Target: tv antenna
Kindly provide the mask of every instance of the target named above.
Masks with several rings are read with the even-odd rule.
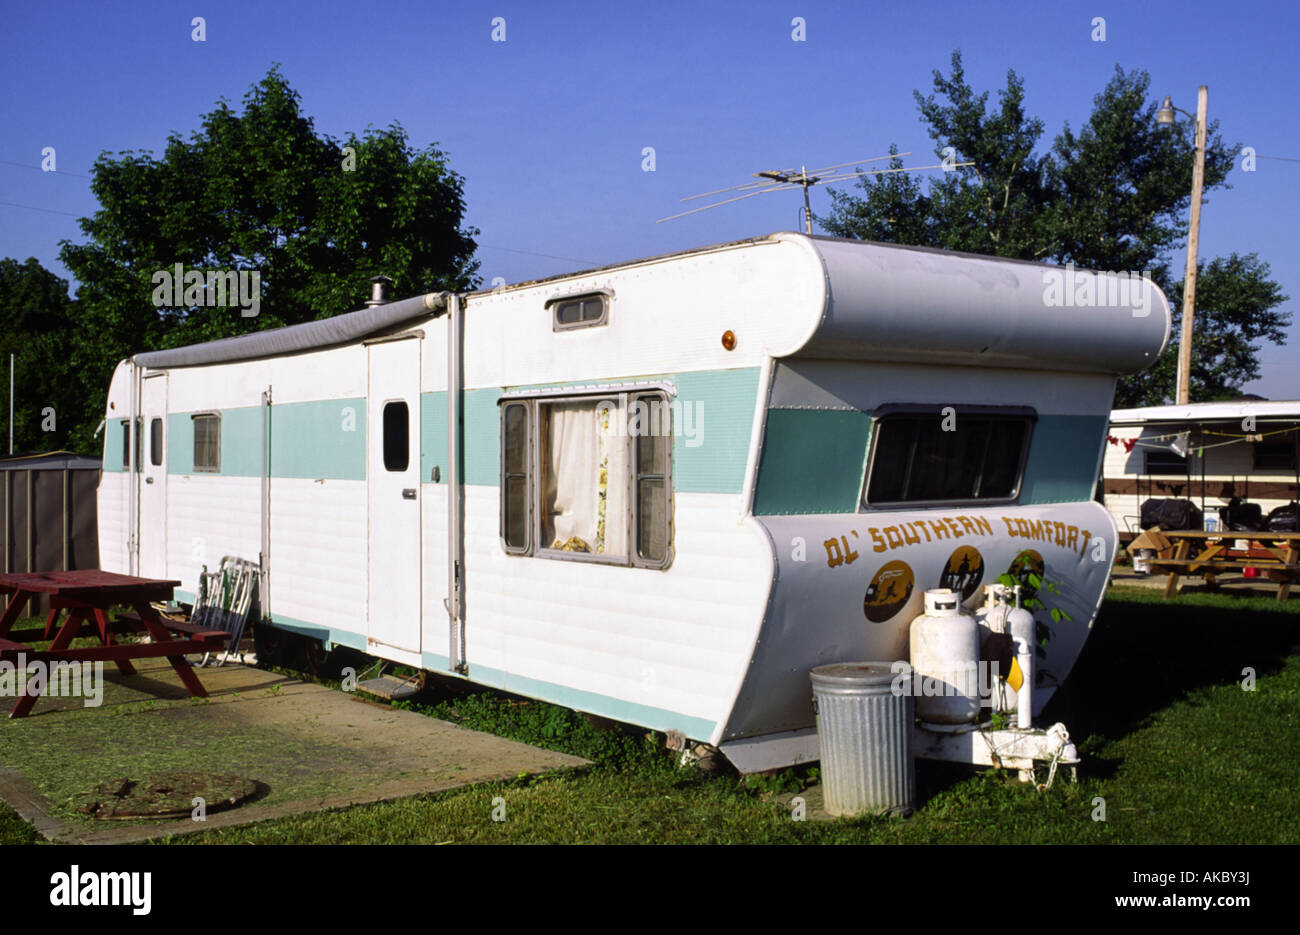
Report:
[[[655,223],[660,223],[728,204],[765,193],[789,190],[793,185],[803,188],[805,226],[807,235],[812,233],[812,217],[808,191],[811,187],[845,181],[862,176],[937,169],[949,169],[973,165],[973,162],[952,163],[946,161],[942,164],[909,168],[905,167],[846,172],[845,168],[913,154],[908,151],[809,170],[804,165],[796,169],[772,170],[753,173],[754,181],[682,198],[682,202],[736,192],[741,193],[720,201],[659,219]]]

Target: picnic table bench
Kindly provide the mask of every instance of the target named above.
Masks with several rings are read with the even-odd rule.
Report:
[[[1300,532],[1247,532],[1235,531],[1209,532],[1193,530],[1167,530],[1161,534],[1175,546],[1172,557],[1150,559],[1147,565],[1152,572],[1169,574],[1164,595],[1169,599],[1176,593],[1179,577],[1190,574],[1200,574],[1211,587],[1217,586],[1217,575],[1254,569],[1254,573],[1278,583],[1277,600],[1282,603],[1289,598],[1291,586],[1300,582]],[[1231,545],[1242,540],[1247,544],[1246,550],[1234,550]],[[1194,546],[1201,549],[1194,557],[1191,553]]]
[[[205,629],[163,617],[150,603],[170,601],[178,581],[141,578],[98,570],[0,574],[0,592],[10,596],[0,621],[0,661],[53,662],[79,663],[112,661],[124,676],[136,674],[131,659],[166,657],[192,697],[208,696],[184,654],[205,652],[231,638],[228,632]],[[37,594],[48,594],[51,608],[44,627],[13,628],[31,597]],[[9,717],[24,717],[30,712],[40,693],[29,682],[21,691]],[[122,643],[115,640],[128,632],[149,636],[150,642]],[[74,638],[96,636],[102,645],[70,648]],[[110,620],[108,610],[117,605],[127,605],[133,609]],[[31,644],[50,639],[49,648],[36,651]],[[56,621],[65,611],[68,616],[56,627]]]

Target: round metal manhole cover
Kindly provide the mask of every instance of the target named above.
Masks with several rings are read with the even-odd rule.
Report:
[[[154,773],[138,780],[124,778],[102,783],[90,792],[78,796],[75,807],[78,812],[102,820],[151,819],[189,817],[200,804],[209,813],[236,807],[254,795],[259,787],[256,781],[237,776],[184,771]]]

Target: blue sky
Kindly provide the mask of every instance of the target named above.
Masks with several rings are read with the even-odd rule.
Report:
[[[911,91],[930,92],[932,69],[946,70],[953,48],[962,48],[969,81],[995,98],[1011,68],[1025,79],[1027,111],[1045,120],[1044,149],[1066,121],[1077,129],[1117,65],[1151,73],[1151,92],[1193,112],[1198,84],[1209,85],[1209,112],[1228,141],[1253,146],[1259,154],[1300,160],[1294,77],[1300,8],[1293,0],[1236,5],[1202,2],[832,3],[789,0],[740,3],[343,3],[11,3],[0,39],[0,256],[34,257],[64,277],[57,242],[83,239],[75,220],[96,210],[86,176],[101,150],[161,150],[170,131],[188,135],[221,96],[236,103],[277,61],[321,133],[337,136],[400,121],[417,147],[436,142],[466,181],[467,223],[478,228],[483,280],[515,281],[798,226],[801,200],[795,192],[765,195],[663,224],[684,196],[741,183],[761,169],[827,165],[884,154],[892,142],[915,153],[914,165],[933,163],[933,145],[918,117]],[[1254,173],[1233,169],[1230,190],[1212,192],[1202,215],[1201,257],[1257,251],[1300,311],[1300,162],[1261,158]],[[1264,349],[1262,378],[1246,388],[1274,399],[1300,399],[1300,322],[1285,346]],[[35,170],[45,146],[56,147],[58,174]],[[193,16],[206,20],[206,42],[191,41]],[[492,42],[493,17],[505,18],[506,42]],[[1092,41],[1093,18],[1105,18],[1106,42]],[[803,17],[807,41],[792,41],[793,18]],[[643,148],[655,149],[655,172],[642,171]],[[813,211],[826,211],[830,199],[820,190]]]

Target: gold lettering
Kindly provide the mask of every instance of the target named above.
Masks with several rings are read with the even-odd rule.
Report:
[[[1081,533],[1081,545],[1080,549],[1081,555],[1085,553],[1092,538],[1089,530],[1084,529]]]
[[[993,535],[992,528],[986,517],[975,517],[975,522],[983,535]]]
[[[1076,548],[1077,544],[1078,532],[1078,528],[1072,525],[1068,527],[1068,547],[1072,551]],[[1058,543],[1065,546],[1067,543]]]
[[[976,534],[976,529],[974,524],[967,515],[960,515],[958,519],[966,533],[974,535]]]
[[[963,534],[959,528],[957,523],[953,518],[949,517],[944,519],[943,521],[953,533],[953,538],[960,538]]]
[[[1001,518],[1007,528],[1008,536],[1014,537],[1018,535],[1012,523],[1012,519],[1004,516]]]
[[[884,540],[881,536],[877,528],[871,527],[867,529],[872,538],[873,543],[873,551],[878,552],[883,552],[887,550],[887,546]]]
[[[920,537],[915,532],[913,523],[903,523],[899,527],[903,534],[905,544],[920,544]]]
[[[902,547],[903,543],[901,536],[899,535],[897,527],[892,526],[884,529],[885,535],[891,549],[895,548]]]
[[[928,522],[932,531],[934,532],[936,541],[941,538],[945,538],[949,536],[948,530],[942,522],[924,521],[922,522]]]
[[[1025,519],[1019,517],[1015,519],[1015,523],[1018,535],[1026,538],[1030,538],[1030,532],[1029,525]]]
[[[828,567],[834,568],[842,564],[844,560],[838,541],[832,538],[825,541],[823,546],[826,548],[828,556]]]

